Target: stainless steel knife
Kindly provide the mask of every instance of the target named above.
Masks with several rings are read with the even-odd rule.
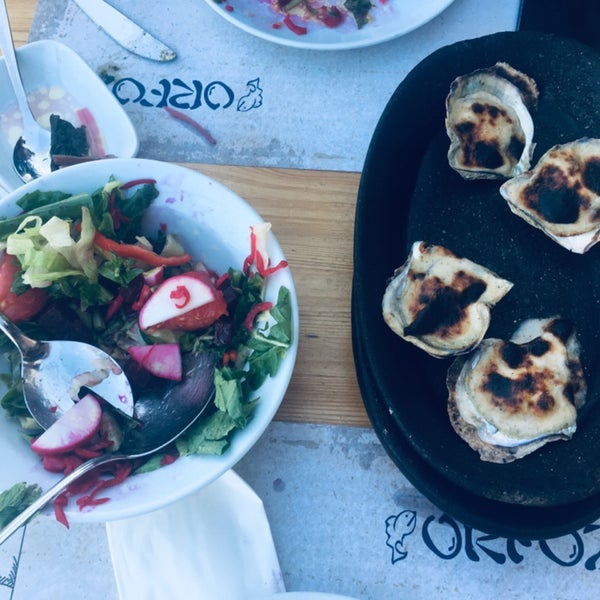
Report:
[[[102,0],[73,0],[77,5],[100,27],[117,42],[132,53],[149,59],[163,62],[170,61],[176,57],[176,53],[143,29],[119,11]]]

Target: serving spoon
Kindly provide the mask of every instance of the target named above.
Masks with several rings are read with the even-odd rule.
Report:
[[[87,388],[120,411],[131,417],[134,411],[134,401],[130,384],[121,367],[107,354],[100,349],[87,343],[72,341],[37,341],[25,335],[15,324],[0,312],[0,328],[19,350],[21,357],[21,373],[25,403],[32,416],[42,428],[47,429],[75,404],[79,397],[79,392]]]
[[[0,545],[21,526],[62,492],[74,481],[98,466],[114,461],[134,459],[150,455],[170,444],[186,431],[201,415],[208,405],[213,395],[214,386],[213,379],[215,364],[215,359],[207,354],[201,354],[194,359],[194,365],[187,370],[185,379],[180,383],[170,383],[166,389],[162,387],[140,395],[135,404],[134,418],[138,421],[138,426],[127,433],[118,451],[92,458],[80,465],[59,481],[4,527],[0,532]]]
[[[27,182],[49,173],[51,169],[51,159],[50,155],[51,137],[50,131],[42,127],[36,120],[31,110],[22,81],[16,56],[5,0],[1,0],[0,5],[0,47],[3,53],[8,74],[22,118],[23,126],[22,134],[15,146],[13,152],[13,162],[16,172],[23,181]]]

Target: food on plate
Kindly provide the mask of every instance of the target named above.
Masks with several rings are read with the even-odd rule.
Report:
[[[305,24],[314,24],[323,26],[331,29],[341,26],[348,18],[354,21],[356,27],[360,29],[369,23],[371,19],[370,14],[375,5],[369,0],[350,0],[325,2],[310,0],[270,0],[274,11],[284,15],[284,25],[297,35],[304,35],[309,32]]]
[[[93,113],[86,107],[77,108],[77,101],[61,87],[55,85],[42,87],[32,91],[27,97],[36,120],[51,133],[51,170],[56,170],[62,167],[93,159],[106,157],[103,137]],[[10,106],[0,114],[0,128],[6,136],[11,146],[17,145],[17,157],[24,161],[28,160],[27,140],[22,138],[22,120],[17,104]]]
[[[571,142],[553,146],[541,157],[533,169],[503,183],[499,190],[512,211],[530,224],[540,229],[548,236],[566,249],[576,253],[584,253],[600,240],[600,139],[590,138],[582,138]]]
[[[386,323],[396,334],[432,355],[439,358],[468,352],[480,342],[489,327],[492,307],[512,288],[513,283],[500,277],[485,267],[460,256],[441,246],[419,241],[413,244],[407,261],[395,271],[386,288],[382,303],[383,316]]]
[[[50,127],[50,170],[55,171],[63,167],[87,161],[106,157],[98,128],[90,112],[85,109],[77,113],[87,124],[77,126],[55,114],[51,114],[49,119]],[[32,152],[27,146],[27,141],[21,135],[15,144],[14,159],[19,171],[27,181],[38,176],[31,170],[30,161],[32,157]]]
[[[505,63],[500,62],[491,67],[481,69],[454,79],[446,99],[446,130],[451,142],[448,152],[449,165],[465,179],[492,179],[512,177],[528,170],[534,148],[534,126],[531,113],[537,109],[538,89],[534,80]]]
[[[490,338],[483,340],[479,347],[469,354],[456,359],[448,372],[447,385],[449,393],[448,412],[453,428],[480,456],[481,460],[497,463],[507,463],[526,456],[552,441],[570,439],[576,431],[578,410],[585,403],[586,383],[579,356],[580,348],[572,323],[559,317],[544,319],[530,319],[522,323],[509,340]]]
[[[92,394],[86,394],[58,420],[32,442],[31,449],[41,455],[47,455],[64,454],[88,442],[99,430],[102,418],[102,408],[99,400]]]
[[[99,190],[71,195],[58,191],[36,191],[25,194],[17,203],[24,213],[0,220],[0,276],[0,307],[36,339],[74,339],[98,345],[119,363],[130,381],[135,399],[189,395],[208,385],[214,392],[212,402],[201,418],[172,445],[144,461],[112,463],[84,483],[77,481],[55,503],[56,516],[65,523],[64,508],[69,496],[87,492],[78,502],[81,508],[103,502],[102,490],[136,472],[148,471],[189,454],[221,454],[226,451],[234,434],[248,424],[258,400],[256,392],[268,377],[275,375],[293,339],[290,290],[281,286],[272,302],[265,298],[267,279],[288,264],[284,261],[272,265],[268,251],[269,223],[257,223],[248,230],[248,256],[243,263],[218,274],[186,252],[175,232],[162,225],[155,231],[143,231],[144,216],[158,194],[154,179],[145,179],[123,182],[111,179]],[[19,372],[20,354],[7,339],[2,349],[10,365],[9,388],[0,401],[8,417],[13,418],[48,471],[67,473],[87,459],[117,449],[126,434],[141,425],[81,388],[78,402],[44,433],[25,407]]]
[[[77,127],[67,120],[62,118],[56,114],[51,114],[50,119],[51,145],[50,144],[51,166],[51,170],[56,170],[60,167],[55,158],[56,156],[59,161],[61,156],[68,157],[76,157],[80,158],[89,156],[90,149],[86,127],[83,125]]]

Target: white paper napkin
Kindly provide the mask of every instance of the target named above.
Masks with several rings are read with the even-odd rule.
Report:
[[[108,541],[120,600],[177,600],[182,599],[207,600],[244,600],[285,591],[282,575],[262,501],[244,481],[230,470],[208,487],[163,509],[137,517],[106,523]]]

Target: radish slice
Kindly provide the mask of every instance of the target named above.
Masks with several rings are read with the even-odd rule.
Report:
[[[143,273],[143,277],[144,281],[147,285],[151,287],[155,286],[159,284],[163,281],[164,271],[164,266],[159,266],[151,269]]]
[[[169,327],[182,330],[192,330],[206,327],[213,323],[217,318],[226,313],[227,307],[221,291],[215,287],[207,272],[193,271],[171,277],[166,280],[159,286],[145,303],[139,314],[139,325],[142,330],[155,329],[162,327]]]
[[[155,344],[153,345],[131,346],[128,350],[133,359],[143,368],[154,375],[163,378],[177,381],[181,381],[182,377],[182,366],[180,348],[178,344]]]
[[[37,453],[43,456],[64,453],[88,441],[98,430],[101,422],[102,412],[100,402],[91,394],[87,394],[82,398],[38,438],[31,445],[32,449]]]

